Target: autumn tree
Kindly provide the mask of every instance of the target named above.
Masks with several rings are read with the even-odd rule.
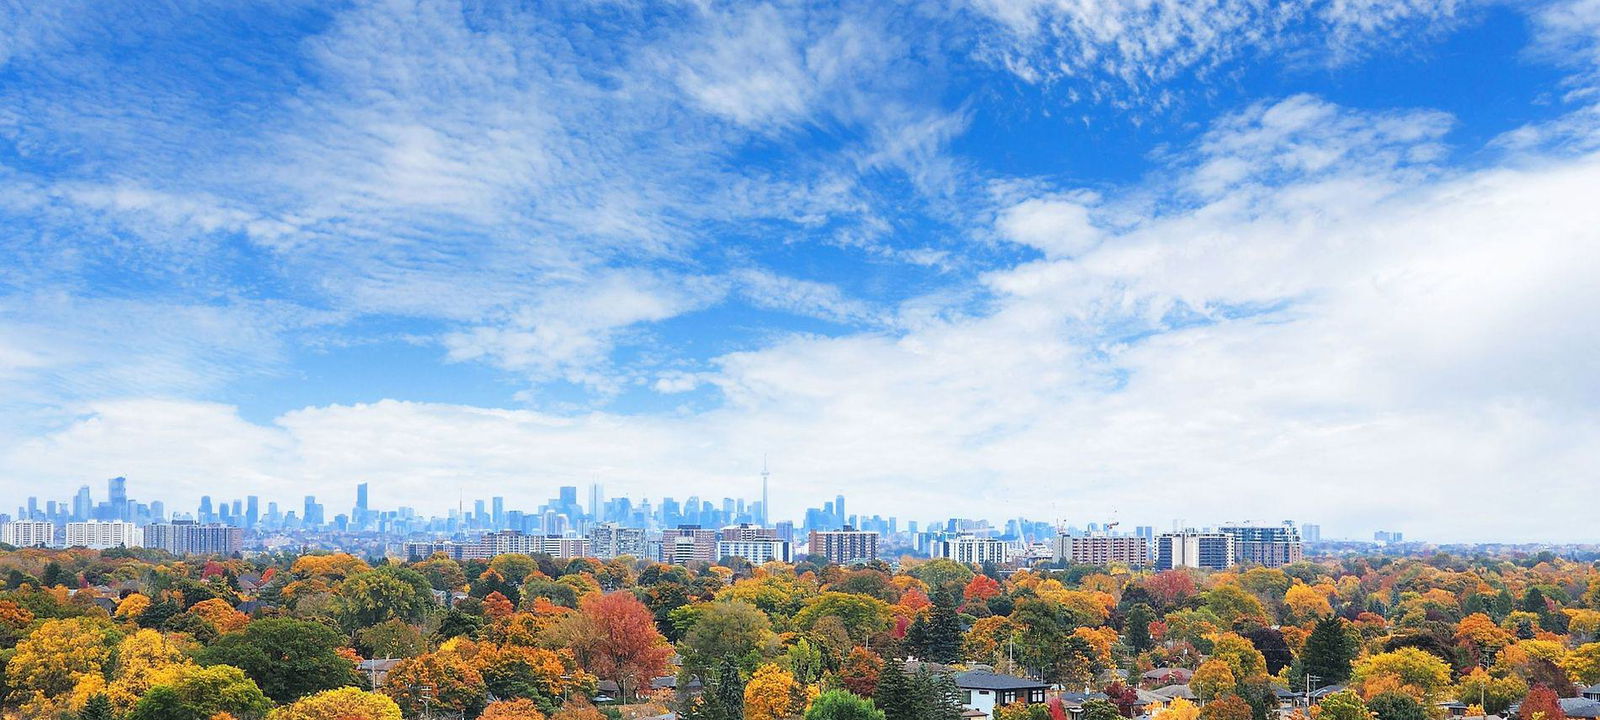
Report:
[[[1237,690],[1238,680],[1227,662],[1220,659],[1208,659],[1200,665],[1191,679],[1189,684],[1199,699],[1204,702],[1232,694]]]
[[[1163,707],[1151,711],[1151,720],[1198,720],[1200,713],[1199,706],[1182,697],[1177,697]]]
[[[112,650],[119,639],[116,630],[105,620],[81,617],[45,621],[18,644],[5,667],[6,683],[11,689],[11,698],[29,713],[40,716],[51,714],[59,709],[79,682],[92,677],[98,679],[111,659]]]
[[[692,622],[683,634],[684,639],[680,646],[685,671],[703,676],[711,674],[724,661],[740,663],[752,653],[767,654],[774,641],[770,622],[766,615],[749,603],[737,600],[720,600],[693,606]]]
[[[1518,717],[1528,720],[1566,720],[1566,715],[1560,704],[1558,694],[1548,686],[1540,685],[1532,688],[1522,702],[1517,713]]]
[[[577,652],[586,669],[601,678],[616,682],[626,695],[648,685],[651,679],[664,674],[667,660],[673,653],[673,649],[655,626],[653,615],[645,605],[629,592],[587,595],[580,602],[580,612],[587,621],[591,634],[581,640]]]
[[[1471,672],[1462,677],[1455,693],[1456,698],[1464,702],[1478,703],[1488,714],[1503,715],[1509,707],[1528,692],[1528,685],[1516,675],[1496,678],[1482,668],[1474,668]]]
[[[1201,709],[1200,720],[1252,720],[1253,714],[1250,704],[1236,695],[1229,694],[1207,703]]]
[[[465,658],[453,651],[457,640],[440,647],[438,651],[403,660],[389,672],[381,689],[383,693],[389,696],[408,714],[420,713],[425,705],[450,712],[473,715],[486,705],[486,684],[479,670]]]
[[[345,640],[336,630],[317,623],[286,618],[266,618],[251,622],[241,631],[225,635],[199,653],[197,659],[204,665],[227,664],[241,669],[260,686],[267,696],[280,703],[288,703],[313,693],[360,683],[354,665],[336,652]]]
[[[243,628],[249,621],[249,617],[236,609],[223,598],[211,598],[192,605],[189,611],[212,626],[218,634],[233,632]]]
[[[1327,695],[1317,706],[1315,716],[1317,720],[1372,720],[1371,712],[1361,697],[1352,690],[1344,690]]]
[[[335,612],[341,623],[349,630],[372,626],[389,620],[399,620],[410,623],[420,622],[434,606],[432,588],[426,578],[414,570],[386,564],[376,569],[352,575],[339,584],[335,596]]]
[[[839,679],[844,688],[864,698],[873,696],[884,665],[884,660],[873,651],[856,646],[838,672]]]
[[[188,666],[178,669],[144,695],[127,715],[125,720],[206,720],[220,713],[226,713],[240,720],[258,720],[266,715],[272,704],[257,685],[238,668],[225,665],[207,667]]]
[[[545,720],[546,715],[533,701],[525,698],[518,698],[510,700],[500,700],[489,704],[480,716],[478,720]]]
[[[301,699],[287,706],[275,710],[269,715],[268,720],[401,720],[402,714],[398,705],[389,697],[379,693],[367,692],[351,686],[322,692]]]
[[[778,720],[789,716],[803,704],[804,698],[801,685],[795,681],[793,675],[771,662],[760,667],[751,677],[744,690],[743,713],[745,720]]]
[[[1369,697],[1385,691],[1400,691],[1412,696],[1427,707],[1432,707],[1444,689],[1449,687],[1451,675],[1450,667],[1435,655],[1414,647],[1404,647],[1397,650],[1376,654],[1360,660],[1353,666],[1352,678]]]

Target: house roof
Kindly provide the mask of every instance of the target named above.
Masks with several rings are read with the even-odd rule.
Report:
[[[1186,684],[1177,684],[1161,687],[1151,692],[1169,699],[1177,698],[1193,699],[1195,696],[1190,687]]]
[[[1314,699],[1321,699],[1327,696],[1344,690],[1346,686],[1340,685],[1327,685],[1312,691],[1309,696]]]
[[[1569,718],[1600,718],[1600,701],[1579,697],[1577,698],[1563,698],[1559,700],[1563,713]]]
[[[1193,671],[1185,668],[1177,667],[1164,667],[1152,669],[1141,674],[1142,679],[1148,681],[1155,681],[1170,676],[1181,681],[1186,682],[1192,677]]]
[[[957,687],[964,689],[1007,690],[1020,690],[1043,689],[1048,685],[1036,680],[980,670],[970,670],[956,675],[954,679]]]

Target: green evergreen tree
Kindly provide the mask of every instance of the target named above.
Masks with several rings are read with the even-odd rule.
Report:
[[[872,699],[875,707],[883,712],[886,720],[920,720],[915,695],[913,691],[911,678],[907,675],[902,659],[892,657],[887,659]]]
[[[955,595],[947,590],[941,590],[934,595],[932,608],[926,616],[926,626],[921,638],[922,644],[918,649],[920,656],[929,661],[948,664],[960,661],[963,636],[962,622],[957,612]],[[919,618],[918,623],[923,622],[923,618]]]
[[[1348,629],[1346,621],[1337,617],[1328,617],[1319,620],[1307,639],[1301,655],[1303,673],[1318,677],[1317,684],[1324,685],[1342,683],[1350,677],[1352,664],[1359,650],[1357,639]]]
[[[78,715],[78,720],[114,720],[114,712],[109,698],[103,694],[94,694],[86,703]]]
[[[687,711],[683,714],[684,720],[741,720],[743,716],[743,705],[744,683],[737,667],[731,662],[725,661],[720,664],[717,677],[713,684],[706,688],[699,701],[691,704]]]
[[[1139,604],[1134,606],[1129,610],[1124,622],[1123,639],[1136,653],[1145,651],[1153,647],[1153,642],[1149,632],[1149,624],[1155,620],[1153,610],[1147,605]]]

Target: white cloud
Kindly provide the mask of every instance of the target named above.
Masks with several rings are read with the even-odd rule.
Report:
[[[1600,461],[1600,389],[1590,359],[1600,355],[1600,333],[1589,319],[1600,309],[1599,209],[1588,197],[1600,179],[1600,155],[1569,158],[1522,156],[1508,167],[1415,176],[1409,165],[1296,163],[1275,185],[1223,184],[1201,203],[1122,224],[1082,254],[1027,263],[985,277],[994,301],[982,313],[925,316],[908,329],[828,338],[801,336],[720,358],[711,372],[667,372],[651,378],[662,392],[682,392],[709,382],[727,398],[717,409],[659,415],[568,415],[395,402],[301,410],[239,433],[250,440],[211,470],[229,478],[268,476],[261,487],[309,486],[336,498],[356,478],[382,477],[387,501],[437,508],[439,488],[458,483],[469,497],[503,493],[516,503],[536,503],[556,484],[600,480],[611,492],[647,495],[753,491],[757,456],[772,453],[781,517],[838,490],[858,508],[922,519],[951,514],[1168,521],[1314,519],[1334,533],[1358,535],[1380,525],[1435,539],[1597,539],[1587,529],[1544,522],[1587,488]],[[191,425],[236,423],[180,407],[139,408],[162,416],[134,426],[126,409],[98,405],[80,425],[10,449],[3,462],[21,476],[68,483],[136,464],[139,482],[160,485],[195,473],[172,447]],[[1404,156],[1391,116],[1322,107],[1318,125],[1345,130],[1290,144],[1292,157],[1340,156],[1352,138],[1370,138]],[[614,322],[662,314],[655,299],[637,298],[609,317]],[[1514,491],[1520,512],[1507,515],[1501,501]],[[1132,206],[1116,191],[1103,198],[1107,206]],[[1353,183],[1374,183],[1379,192],[1345,192]],[[1406,136],[1420,146],[1437,141],[1427,132]],[[135,440],[109,441],[116,426]]]

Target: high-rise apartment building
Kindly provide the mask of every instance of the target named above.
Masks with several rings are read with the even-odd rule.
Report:
[[[66,547],[81,547],[98,550],[121,547],[143,547],[143,527],[131,522],[117,521],[90,521],[66,523]]]
[[[112,516],[108,519],[117,520],[127,520],[131,519],[129,511],[126,489],[126,478],[121,476],[108,479],[108,498]]]
[[[54,545],[56,526],[54,522],[38,520],[18,520],[0,525],[0,542],[17,547],[49,547]]]
[[[1303,542],[1308,543],[1317,543],[1321,541],[1321,530],[1319,524],[1309,523],[1305,523],[1301,525],[1301,534]]]
[[[869,531],[860,531],[846,524],[838,531],[826,531],[812,530],[809,536],[807,553],[824,557],[829,563],[842,564],[871,560],[877,558],[878,533]]]
[[[1166,533],[1156,537],[1155,566],[1157,570],[1168,570],[1181,567],[1220,570],[1232,567],[1235,562],[1234,536],[1218,532],[1203,532],[1192,530],[1185,530],[1180,532]]]
[[[143,528],[143,542],[145,547],[160,549],[176,555],[229,555],[241,551],[243,543],[243,529],[219,524],[200,524],[190,521],[176,521],[171,523],[158,523],[147,525]]]
[[[646,557],[647,549],[646,531],[641,528],[625,527],[617,523],[602,523],[592,527],[588,534],[591,550],[596,558],[609,559],[626,555],[642,558]]]

